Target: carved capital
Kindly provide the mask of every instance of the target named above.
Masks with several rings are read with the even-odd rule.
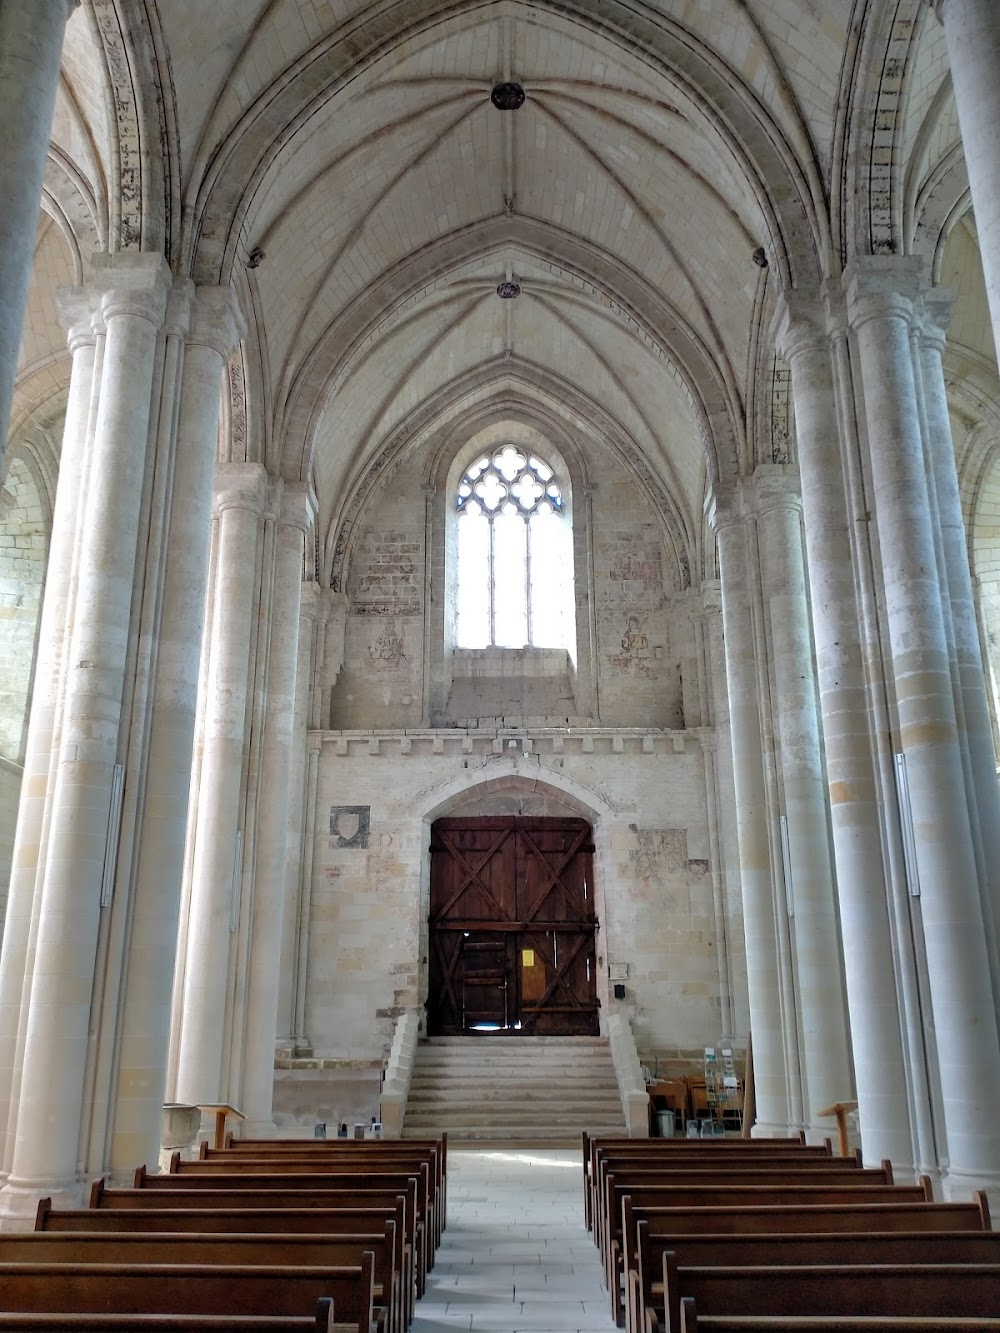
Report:
[[[306,483],[283,483],[279,514],[279,522],[281,526],[294,528],[304,533],[309,531],[315,516],[315,502]]]
[[[793,292],[782,295],[778,302],[771,328],[776,351],[790,366],[795,357],[805,352],[825,349],[829,346],[826,312],[818,297],[807,298],[798,293]]]
[[[245,510],[259,516],[263,513],[268,494],[268,481],[266,472],[262,465],[254,463],[224,463],[218,465],[214,485],[214,509],[217,514],[232,509]]]
[[[246,333],[246,322],[235,291],[231,286],[197,286],[194,293],[189,343],[208,347],[219,355],[222,360],[228,361]]]
[[[908,322],[912,320],[916,305],[925,287],[926,263],[921,257],[877,255],[855,259],[845,269],[843,281],[847,299],[848,318],[852,328],[856,329],[873,320],[898,319]]]
[[[162,325],[173,280],[168,264],[162,256],[144,252],[124,251],[113,254],[103,252],[93,255],[90,262],[91,272],[90,285],[100,297],[102,315],[106,323],[114,318],[131,316],[147,320],[158,329]]]
[[[56,298],[60,323],[67,335],[67,343],[71,354],[80,346],[95,340],[97,330],[102,326],[99,297],[92,289],[83,287],[57,289]]]

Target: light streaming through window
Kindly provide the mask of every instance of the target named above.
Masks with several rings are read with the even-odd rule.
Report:
[[[461,477],[456,498],[458,513],[458,602],[457,645],[464,648],[503,647],[567,647],[572,595],[572,548],[562,492],[551,468],[538,456],[509,445],[479,456]]]

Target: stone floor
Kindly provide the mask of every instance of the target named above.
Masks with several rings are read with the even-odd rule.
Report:
[[[581,1150],[513,1147],[466,1151],[448,1146],[448,1224],[425,1295],[417,1304],[412,1333],[451,1333],[456,1329],[475,1333],[611,1333],[615,1328],[601,1278],[598,1255],[583,1221]]]

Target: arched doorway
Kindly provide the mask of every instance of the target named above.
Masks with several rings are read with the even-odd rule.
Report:
[[[590,823],[581,819],[505,816],[445,817],[432,824],[429,941],[428,1033],[433,1036],[467,1033],[596,1034],[598,1030],[596,947],[597,928],[592,871],[593,839]]]

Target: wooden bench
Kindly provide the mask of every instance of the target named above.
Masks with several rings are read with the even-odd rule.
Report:
[[[235,1209],[179,1208],[116,1209],[98,1208],[72,1210],[52,1209],[50,1198],[40,1200],[36,1215],[36,1233],[68,1235],[83,1233],[103,1234],[127,1232],[132,1235],[196,1235],[203,1238],[232,1232],[244,1237],[256,1235],[313,1238],[320,1242],[361,1235],[380,1227],[394,1238],[391,1270],[396,1276],[399,1321],[404,1329],[409,1326],[414,1314],[415,1288],[412,1248],[405,1241],[405,1198],[398,1197],[393,1208],[342,1209],[244,1208]],[[376,1253],[376,1284],[380,1272]]]
[[[395,1225],[390,1221],[378,1232],[352,1236],[212,1233],[207,1231],[186,1234],[117,1232],[50,1232],[0,1233],[0,1262],[200,1265],[338,1268],[361,1264],[364,1252],[373,1254],[373,1298],[376,1310],[375,1324],[388,1333],[403,1333],[401,1282],[393,1267],[395,1256]]]
[[[0,1263],[0,1310],[7,1312],[82,1314],[222,1314],[236,1317],[315,1314],[317,1301],[326,1296],[332,1300],[336,1324],[367,1333],[373,1328],[373,1256],[368,1252],[359,1266],[317,1267],[210,1265],[47,1263]]]
[[[737,1187],[767,1185],[784,1181],[804,1186],[854,1187],[893,1186],[892,1167],[887,1161],[879,1168],[861,1168],[856,1165],[837,1165],[839,1159],[831,1159],[828,1165],[785,1163],[761,1166],[739,1163],[734,1166],[711,1164],[664,1166],[661,1162],[636,1164],[632,1159],[599,1159],[593,1193],[593,1213],[595,1221],[595,1243],[600,1247],[609,1218],[617,1215],[607,1211],[611,1204],[610,1182],[614,1181],[620,1189],[635,1181],[645,1188],[682,1186],[715,1183]]]
[[[119,1313],[0,1312],[0,1329],[5,1333],[346,1333],[347,1326],[334,1323],[333,1302],[323,1297],[318,1303],[315,1316],[269,1316]]]
[[[743,1204],[749,1206],[796,1204],[819,1206],[889,1202],[929,1202],[932,1196],[930,1179],[926,1177],[916,1186],[873,1185],[863,1186],[793,1183],[794,1173],[776,1177],[767,1184],[739,1185],[717,1180],[699,1184],[664,1184],[648,1186],[638,1181],[618,1182],[613,1173],[608,1175],[602,1216],[597,1219],[603,1268],[615,1318],[621,1323],[624,1319],[624,1291],[623,1234],[624,1198],[631,1198],[633,1207],[705,1207]]]
[[[681,1317],[681,1333],[999,1333],[1000,1318],[895,1316],[751,1316],[731,1315],[699,1317],[696,1311],[696,1302],[690,1297],[682,1300]]]
[[[674,1263],[685,1267],[786,1266],[880,1264],[901,1265],[952,1264],[1000,1264],[1000,1234],[991,1231],[927,1232],[886,1232],[792,1233],[729,1235],[650,1234],[646,1219],[638,1222],[638,1266],[629,1268],[625,1328],[653,1333],[659,1328],[678,1327],[679,1307],[665,1314],[665,1255],[672,1254]]]
[[[794,1162],[804,1159],[815,1160],[831,1159],[832,1152],[830,1139],[820,1145],[805,1145],[804,1134],[796,1139],[720,1139],[709,1142],[697,1140],[638,1140],[626,1138],[593,1138],[584,1130],[582,1140],[585,1211],[588,1230],[592,1227],[593,1215],[591,1204],[592,1183],[596,1177],[594,1165],[598,1155],[669,1157],[670,1161],[677,1159],[711,1162],[744,1160],[755,1162],[761,1159]]]
[[[260,1195],[265,1206],[276,1206],[276,1202],[265,1195],[279,1193],[289,1197],[296,1190],[314,1197],[337,1194],[359,1204],[365,1203],[373,1187],[383,1193],[415,1195],[412,1240],[419,1295],[425,1291],[427,1274],[432,1264],[434,1227],[430,1199],[428,1170],[425,1162],[422,1170],[408,1173],[377,1172],[361,1167],[339,1171],[284,1170],[234,1171],[225,1174],[213,1172],[198,1174],[154,1174],[141,1167],[136,1170],[134,1188],[137,1193],[164,1198],[174,1194],[225,1193],[246,1196],[249,1192]],[[335,1206],[331,1198],[314,1206]],[[95,1206],[93,1189],[90,1206]]]
[[[263,1163],[269,1171],[273,1164],[290,1164],[289,1169],[296,1171],[317,1164],[317,1171],[329,1171],[328,1163],[362,1166],[376,1173],[395,1170],[420,1171],[427,1166],[434,1221],[434,1247],[439,1246],[446,1222],[447,1171],[446,1166],[447,1142],[444,1136],[441,1140],[385,1141],[299,1141],[293,1140],[253,1141],[252,1145],[236,1140],[226,1147],[217,1150],[202,1142],[199,1159],[185,1162],[178,1151],[171,1156],[170,1174],[196,1174],[201,1170],[225,1172],[236,1170],[260,1171],[256,1163]],[[209,1167],[200,1167],[205,1162],[214,1163]]]
[[[667,1314],[667,1333],[680,1333],[681,1300],[691,1296],[700,1315],[809,1315],[918,1316],[936,1320],[943,1316],[995,1318],[1000,1310],[1000,1265],[970,1264],[940,1265],[893,1265],[688,1267],[676,1264],[669,1252],[663,1265]]]

